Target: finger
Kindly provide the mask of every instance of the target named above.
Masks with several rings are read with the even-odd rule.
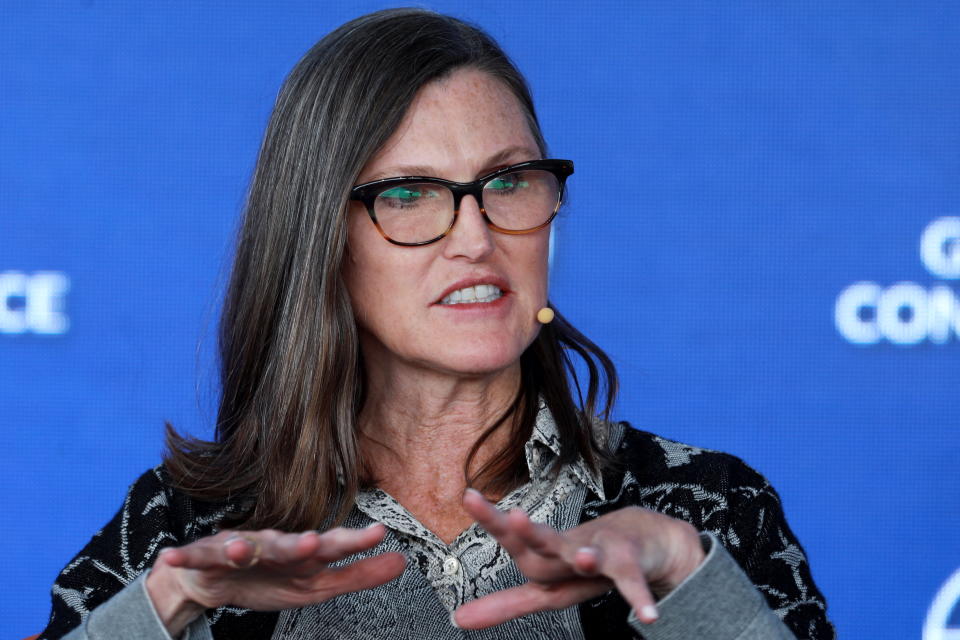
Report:
[[[335,528],[322,534],[314,532],[305,532],[296,536],[289,536],[293,546],[283,558],[286,562],[285,571],[292,576],[306,578],[326,569],[328,564],[373,547],[381,542],[386,532],[386,528],[382,524],[376,523],[364,529]]]
[[[477,519],[477,522],[487,530],[513,559],[522,572],[528,579],[538,582],[554,582],[572,577],[576,573],[560,553],[565,547],[559,533],[545,525],[533,523],[523,511],[515,509],[508,513],[504,513],[491,504],[478,492],[469,488],[465,493],[463,502],[466,510]],[[523,531],[533,546],[525,539],[518,534]]]
[[[231,569],[223,549],[228,536],[210,536],[180,547],[170,547],[161,551],[158,560],[166,563],[173,567],[180,567],[186,569]],[[250,552],[251,558],[253,549],[251,547]]]
[[[242,567],[251,561],[256,552],[256,545],[250,540],[260,540],[259,536],[268,532],[242,532],[243,537],[237,532],[230,531],[203,538],[187,545],[162,551],[161,560],[172,566],[193,569],[232,569],[230,562]]]
[[[594,576],[598,575],[600,566],[600,551],[594,547],[580,547],[574,551],[571,563],[575,572],[579,575],[584,576]]]
[[[529,551],[528,546],[517,537],[509,524],[508,515],[498,509],[476,490],[471,488],[465,491],[463,499],[465,510],[476,519],[477,523],[499,542],[502,547],[516,560],[523,554]]]
[[[555,610],[565,608],[597,596],[610,590],[612,584],[606,579],[577,579],[544,586],[532,583],[496,592],[472,601],[458,608],[451,618],[455,625],[464,629],[480,629],[492,626],[539,611]]]
[[[312,531],[306,531],[301,533],[281,533],[275,536],[266,538],[263,542],[262,561],[264,565],[275,567],[294,567],[312,563],[321,545],[319,533]]]
[[[532,522],[527,514],[521,510],[513,509],[507,515],[508,525],[517,537],[531,549],[544,556],[554,558],[561,557],[564,547],[564,543],[561,534],[549,526]]]
[[[512,510],[508,515],[509,524],[518,541],[517,546],[524,545],[523,555],[518,555],[514,549],[511,553],[524,574],[531,580],[542,583],[562,581],[577,576],[592,576],[597,574],[589,565],[581,568],[574,562],[578,546],[575,540],[571,540],[568,532],[560,532],[545,524],[533,522],[527,514],[520,510]]]
[[[318,545],[313,557],[325,562],[331,562],[342,559],[348,556],[373,547],[380,543],[384,538],[386,533],[386,527],[379,523],[375,523],[363,529],[353,529],[338,527],[321,534],[318,539]]]
[[[494,536],[507,535],[508,530],[506,515],[492,504],[477,490],[469,488],[465,492],[463,498],[463,505],[466,511],[489,533]]]
[[[274,541],[263,534],[256,536],[238,533],[223,542],[223,553],[227,565],[235,569],[248,569],[257,565],[262,557],[265,543],[270,548],[274,547]]]
[[[172,567],[181,567],[185,561],[186,555],[181,548],[175,547],[167,547],[159,550],[156,562],[157,565],[164,563]]]
[[[640,564],[641,551],[629,541],[617,538],[601,544],[600,554],[599,571],[613,581],[621,596],[630,604],[639,620],[645,623],[652,623],[658,619],[658,613],[653,595],[649,587],[647,578]]]
[[[298,587],[309,591],[322,599],[328,599],[337,595],[372,588],[387,583],[402,574],[406,566],[407,559],[402,553],[391,552],[359,560],[340,568],[333,569],[314,576],[296,581]]]

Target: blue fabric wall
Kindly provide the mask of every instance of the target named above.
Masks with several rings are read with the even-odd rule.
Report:
[[[735,453],[768,476],[779,491],[844,638],[874,640],[919,637],[929,614],[927,640],[948,623],[960,629],[948,578],[960,565],[959,393],[960,374],[960,6],[946,2],[520,2],[473,1],[426,4],[477,22],[498,38],[530,78],[553,156],[576,160],[569,210],[557,221],[551,295],[557,306],[614,357],[624,381],[618,416],[666,436]],[[0,482],[0,636],[17,637],[40,631],[47,616],[49,585],[62,566],[115,511],[129,482],[159,460],[164,420],[198,434],[210,434],[216,385],[210,356],[219,295],[229,263],[230,240],[272,100],[285,73],[311,44],[342,21],[389,4],[377,2],[142,3],[115,1],[5,3],[0,22]]]

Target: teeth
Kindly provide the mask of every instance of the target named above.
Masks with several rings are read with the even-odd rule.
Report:
[[[446,296],[441,300],[441,304],[448,305],[463,303],[486,303],[494,301],[502,296],[502,291],[496,286],[489,284],[482,284],[471,287],[466,287],[452,292]]]

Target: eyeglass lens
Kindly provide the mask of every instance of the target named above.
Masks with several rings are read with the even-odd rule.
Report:
[[[382,231],[394,241],[409,243],[426,242],[446,233],[454,219],[454,194],[443,184],[410,182],[392,186],[379,194],[374,203],[374,212]],[[555,175],[548,171],[533,169],[498,175],[483,185],[482,206],[491,223],[502,230],[521,231],[535,228],[543,224],[554,214],[559,203],[560,185]]]

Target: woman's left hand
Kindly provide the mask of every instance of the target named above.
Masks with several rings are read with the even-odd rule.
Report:
[[[688,523],[640,507],[627,507],[605,515],[566,531],[559,532],[546,525],[532,522],[522,510],[502,512],[475,490],[470,489],[464,495],[463,506],[508,552],[528,580],[526,584],[481,597],[458,608],[454,620],[460,628],[475,629],[484,628],[538,611],[566,608],[616,588],[633,609],[642,622],[650,623],[658,619],[654,596],[661,598],[682,582],[702,561],[704,556],[698,532]]]

